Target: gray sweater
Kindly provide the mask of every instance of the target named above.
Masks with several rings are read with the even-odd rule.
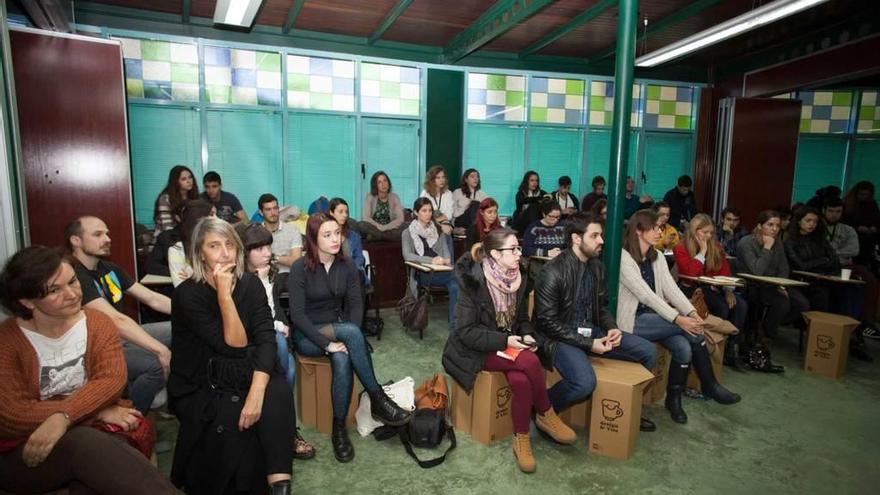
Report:
[[[790,269],[782,241],[777,239],[771,249],[767,250],[758,242],[753,234],[749,234],[741,239],[737,245],[736,254],[737,271],[756,275],[788,278],[790,274]]]
[[[404,260],[414,262],[431,264],[433,258],[430,256],[419,256],[415,250],[413,238],[408,228],[401,233],[401,247]],[[449,251],[449,247],[447,237],[438,226],[438,240],[432,248],[440,257],[453,261],[452,255]],[[415,278],[415,270],[411,269],[407,271],[409,272],[408,288],[413,296],[417,295],[417,282]]]
[[[632,333],[639,302],[646,305],[666,320],[672,322],[678,315],[687,315],[696,310],[689,300],[682,292],[671,275],[665,257],[659,252],[652,264],[655,280],[655,287],[653,291],[642,277],[640,268],[628,251],[623,249],[621,259],[620,280],[617,310],[617,322],[620,330]]]
[[[828,239],[838,256],[841,265],[848,265],[852,264],[852,259],[859,254],[860,248],[858,235],[854,228],[848,225],[839,222],[834,225],[827,225],[826,230]]]

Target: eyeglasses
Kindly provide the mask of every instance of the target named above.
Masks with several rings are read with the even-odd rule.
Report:
[[[522,254],[522,247],[518,246],[513,246],[515,247],[500,248],[496,250],[499,251],[511,251],[517,254]]]

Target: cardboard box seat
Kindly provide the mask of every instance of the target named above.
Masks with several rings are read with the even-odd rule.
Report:
[[[503,372],[480,371],[477,376],[473,388],[469,395],[455,380],[451,380],[452,386],[452,418],[453,426],[461,432],[469,433],[474,440],[483,444],[488,445],[511,436],[513,432],[511,412],[512,398],[512,392]]]
[[[805,352],[804,369],[809,372],[823,375],[833,378],[840,378],[843,374],[847,363],[850,336],[860,322],[847,316],[817,311],[809,311],[802,314],[808,325],[808,338]]]
[[[296,353],[296,405],[301,425],[314,427],[319,432],[329,434],[332,430],[332,404],[331,393],[332,373],[330,359],[326,357],[306,357]],[[355,412],[358,406],[358,390],[363,387],[353,386],[351,401],[346,419],[347,426],[352,426],[355,422]],[[355,385],[360,384],[355,375]]]

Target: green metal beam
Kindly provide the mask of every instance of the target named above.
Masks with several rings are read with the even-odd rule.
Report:
[[[520,58],[524,58],[534,54],[545,47],[553,43],[566,35],[575,29],[599,16],[609,8],[618,2],[615,0],[603,0],[573,18],[567,23],[548,34],[527,47],[524,50],[520,55]]]
[[[304,4],[305,0],[295,0],[288,13],[287,20],[282,30],[283,34],[288,34],[291,30],[295,24],[297,18]]]
[[[722,2],[722,0],[699,0],[654,23],[649,25],[645,32],[638,37],[639,43],[648,36],[665,29],[700,13]],[[593,63],[601,60],[616,52],[617,44],[610,46],[594,55],[588,58],[588,62]]]
[[[399,0],[397,4],[388,13],[380,25],[368,38],[368,45],[372,45],[381,38],[384,33],[408,8],[412,4],[413,0]]]
[[[444,49],[444,62],[450,64],[454,63],[488,43],[530,17],[555,1],[556,0],[500,0],[482,15],[449,43]]]
[[[183,0],[181,20],[183,24],[188,24],[190,20],[191,0]]]
[[[611,312],[616,313],[623,241],[622,230],[625,199],[625,179],[628,163],[632,93],[631,89],[633,82],[636,26],[638,18],[638,0],[620,0],[616,44],[619,48],[616,57],[614,86],[617,94],[614,99],[612,127],[611,132],[610,169],[608,184],[608,214],[606,223],[604,260],[607,271],[607,288]]]

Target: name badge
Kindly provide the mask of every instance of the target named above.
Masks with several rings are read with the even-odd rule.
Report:
[[[590,338],[592,334],[592,329],[589,327],[579,327],[577,330],[578,334],[586,338]]]

